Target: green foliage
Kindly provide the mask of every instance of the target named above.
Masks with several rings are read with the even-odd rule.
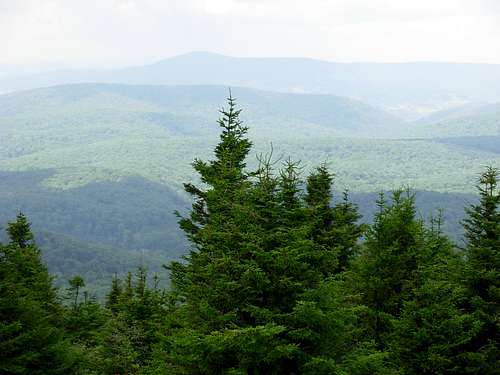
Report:
[[[418,259],[425,248],[423,223],[415,218],[415,209],[414,196],[408,192],[396,191],[392,198],[392,204],[388,204],[382,194],[378,202],[379,209],[373,224],[367,233],[365,245],[356,263],[353,275],[355,288],[362,294],[364,303],[372,310],[370,321],[373,337],[378,345],[383,349],[386,345],[386,335],[392,330],[392,320],[400,316],[404,301],[413,297],[414,274],[418,266]]]
[[[287,161],[277,176],[272,173],[270,156],[261,158],[261,164],[256,172],[246,172],[244,160],[251,145],[245,137],[246,129],[240,125],[239,112],[234,109],[234,100],[229,97],[229,109],[223,112],[220,124],[223,129],[220,142],[215,151],[215,160],[208,162],[195,161],[194,166],[208,189],[203,190],[187,184],[185,189],[196,197],[190,217],[181,219],[180,224],[194,245],[184,263],[173,263],[170,267],[174,290],[182,304],[179,310],[185,318],[179,322],[183,328],[173,332],[170,365],[181,373],[296,373],[302,371],[313,371],[319,366],[330,368],[321,359],[331,356],[332,348],[341,347],[337,356],[342,359],[348,342],[355,344],[347,329],[356,319],[355,306],[336,311],[343,297],[337,289],[339,284],[326,282],[329,276],[340,272],[339,257],[343,256],[345,268],[362,230],[356,223],[359,217],[355,207],[347,200],[331,208],[331,175],[324,166],[308,177],[308,194],[303,196],[299,163]],[[321,292],[337,290],[336,294],[326,298],[315,292],[322,284]]]
[[[479,136],[498,136],[500,131],[499,121],[500,117],[500,107],[490,113],[481,113],[474,115],[466,115],[456,118],[447,119],[430,125],[426,125],[414,130],[413,134],[417,136],[429,137],[446,137]]]
[[[15,222],[9,224],[7,228],[7,232],[11,242],[11,245],[17,246],[21,248],[24,248],[29,246],[33,246],[33,236],[31,232],[30,224],[28,222],[26,217],[22,213],[18,213],[17,217]]]
[[[196,154],[205,160],[218,140],[212,126],[206,126],[218,104],[223,87],[180,87],[97,85],[90,84],[49,88],[3,96],[0,100],[0,205],[5,208],[0,214],[0,224],[5,226],[11,213],[21,209],[28,214],[34,225],[34,231],[52,273],[58,277],[58,285],[76,273],[83,275],[89,287],[102,297],[113,273],[122,275],[140,264],[137,252],[145,249],[149,269],[159,272],[157,265],[176,259],[184,253],[186,243],[177,229],[173,209],[184,213],[190,203],[182,190],[183,182],[193,180],[193,173],[185,161],[186,155]],[[463,147],[430,139],[380,139],[380,128],[390,128],[392,138],[401,124],[391,116],[355,101],[336,97],[269,93],[239,88],[238,93],[247,110],[240,116],[253,127],[249,131],[255,146],[248,159],[249,168],[256,168],[255,154],[267,151],[270,141],[285,155],[293,155],[295,160],[301,160],[305,173],[313,171],[317,161],[330,160],[337,177],[336,184],[339,190],[349,189],[353,201],[364,192],[392,189],[406,183],[417,189],[457,193],[473,192],[474,173],[485,164],[498,165],[500,158],[491,147],[484,147],[486,140],[474,147]],[[446,221],[455,240],[459,239],[461,228],[452,224],[461,219],[454,202],[449,202],[446,207],[452,219]],[[432,197],[431,205],[441,204],[443,196]],[[367,223],[372,216],[359,205]],[[477,120],[468,120],[472,127],[477,125]],[[378,138],[356,138],[360,135]],[[62,258],[61,253],[72,253]]]
[[[75,310],[77,310],[79,305],[78,299],[81,288],[85,287],[85,283],[83,279],[80,275],[76,275],[68,281],[70,286],[69,286],[68,290],[69,294],[69,299],[72,300],[73,308]]]
[[[332,258],[337,260],[337,264],[333,265],[328,265],[329,270],[325,270],[327,275],[333,274],[346,270],[349,261],[356,252],[357,248],[357,242],[364,230],[364,226],[357,223],[361,217],[356,207],[350,201],[346,190],[343,195],[343,200],[332,207],[331,207],[333,176],[328,170],[324,164],[308,176],[306,188],[307,192],[305,200],[309,209],[308,220],[312,223],[311,234],[315,242],[336,253]]]
[[[460,365],[459,357],[460,353],[459,347],[470,339],[474,332],[474,325],[471,315],[463,312],[461,307],[465,299],[465,289],[460,283],[460,274],[463,266],[460,259],[454,251],[453,246],[437,229],[426,232],[425,245],[424,251],[417,257],[417,267],[413,276],[413,297],[405,301],[399,319],[394,322],[394,328],[388,340],[389,346],[395,357],[394,361],[409,374],[462,374],[464,370]]]
[[[467,311],[471,313],[479,329],[472,339],[464,347],[463,359],[465,363],[465,367],[469,373],[493,374],[498,371],[500,363],[499,355],[500,349],[500,303],[500,206],[499,171],[489,166],[481,176],[477,187],[480,195],[480,202],[467,209],[468,218],[464,221],[465,235],[467,242],[465,250],[466,264],[464,273],[468,299],[466,306]]]
[[[99,374],[136,373],[151,360],[154,345],[158,343],[160,335],[159,329],[162,325],[168,311],[167,306],[167,297],[164,291],[159,289],[156,284],[153,288],[148,287],[147,272],[144,268],[139,267],[134,278],[130,273],[125,282],[125,288],[122,288],[123,281],[115,277],[110,291],[107,297],[106,303],[108,318],[95,336],[95,349],[90,355],[96,366]]]
[[[56,293],[51,283],[51,279],[45,266],[41,261],[39,249],[34,245],[29,223],[24,215],[20,213],[16,221],[8,226],[10,245],[0,245],[0,371],[4,374],[64,374],[70,372],[73,366],[71,349],[63,336],[63,332],[59,329],[61,309],[56,298]]]
[[[84,277],[88,289],[102,299],[114,274],[122,276],[142,263],[152,272],[160,273],[162,286],[168,285],[167,276],[161,265],[185,253],[186,243],[182,232],[178,230],[172,208],[188,207],[188,203],[175,203],[171,191],[162,185],[136,179],[129,179],[114,183],[98,183],[61,192],[48,189],[39,186],[41,180],[51,174],[31,171],[33,172],[0,173],[0,204],[4,209],[0,213],[0,222],[8,223],[8,214],[21,208],[30,217],[38,246],[42,249],[43,257],[55,279],[56,286],[63,286],[69,278],[78,273]],[[438,206],[444,210],[443,231],[457,242],[461,240],[463,209],[464,204],[477,201],[476,196],[468,194],[457,194],[415,191],[418,212],[426,219]],[[376,193],[350,192],[349,197],[359,208],[359,212],[363,215],[362,222],[369,223],[376,210]],[[333,199],[336,205],[341,202],[342,194],[335,190]]]
[[[195,154],[205,158],[217,141],[217,135],[212,127],[204,125],[210,121],[225,87],[180,87],[97,85],[73,85],[0,96],[0,171],[51,170],[55,173],[44,180],[43,185],[62,190],[84,186],[93,182],[114,181],[133,176],[160,183],[167,186],[177,193],[181,192],[183,183],[194,176],[185,162],[185,156]],[[334,167],[339,180],[352,190],[366,191],[389,190],[408,182],[414,189],[461,192],[471,191],[473,173],[486,164],[499,164],[498,156],[480,148],[460,149],[428,139],[382,139],[380,128],[390,128],[388,137],[402,137],[399,128],[405,127],[391,116],[355,101],[334,97],[278,94],[238,88],[238,93],[245,107],[244,120],[252,126],[251,134],[257,153],[266,151],[270,141],[286,155],[292,155],[310,168],[319,160],[335,159]],[[499,135],[496,131],[489,131],[484,135]],[[470,120],[471,128],[478,121]]]
[[[469,207],[464,225],[467,243],[464,251],[457,249],[443,233],[442,215],[430,219],[430,229],[418,216],[414,194],[397,189],[388,203],[381,192],[373,225],[360,224],[361,215],[346,193],[334,204],[333,175],[324,164],[308,173],[304,180],[301,164],[288,159],[275,174],[272,154],[259,157],[255,170],[245,164],[252,147],[234,100],[230,95],[227,110],[221,110],[221,136],[212,161],[195,160],[193,166],[202,185],[187,183],[184,187],[194,200],[188,216],[177,212],[179,223],[191,244],[189,255],[170,264],[172,291],[162,290],[158,274],[151,281],[143,264],[124,278],[115,273],[103,307],[99,304],[79,273],[68,278],[68,305],[62,305],[36,245],[27,219],[22,213],[7,228],[9,243],[0,247],[0,372],[8,374],[252,374],[335,374],[339,375],[494,374],[498,371],[499,333],[498,317],[500,212],[497,169],[488,168],[479,180],[479,202]]]

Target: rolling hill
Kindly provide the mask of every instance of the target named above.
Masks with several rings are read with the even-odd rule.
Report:
[[[213,85],[240,86],[275,91],[340,95],[364,101],[372,105],[380,106],[408,119],[416,119],[432,112],[469,102],[480,103],[500,100],[500,65],[490,64],[465,64],[424,62],[408,63],[338,63],[300,58],[238,58],[203,52],[195,52],[170,58],[148,65],[115,70],[71,71],[57,71],[33,75],[23,75],[0,79],[0,92],[15,91],[62,84],[91,82],[132,84],[187,85]]]
[[[423,117],[413,122],[416,124],[423,125],[429,125],[446,121],[448,121],[465,117],[481,116],[483,115],[494,114],[500,112],[500,103],[488,103],[486,104],[482,103],[480,104],[476,103],[456,106],[448,109],[436,112],[428,116]]]
[[[7,222],[12,221],[19,210],[27,214],[33,225],[36,240],[43,250],[43,255],[58,285],[64,285],[69,278],[78,273],[84,277],[89,288],[101,298],[107,290],[114,274],[123,275],[141,265],[160,275],[162,283],[167,283],[167,275],[162,266],[171,260],[178,259],[189,250],[189,246],[178,226],[174,208],[185,213],[189,203],[186,197],[180,197],[163,184],[155,183],[142,178],[134,177],[112,182],[94,182],[82,187],[64,190],[46,188],[39,183],[49,175],[51,171],[27,171],[23,172],[0,172],[0,226],[4,227]],[[444,193],[429,191],[416,191],[418,211],[424,220],[438,214],[436,208],[444,209],[444,231],[460,244],[460,222],[463,218],[465,205],[477,200],[474,194]],[[351,191],[350,198],[359,206],[364,222],[370,222],[377,209],[378,192],[363,192]],[[0,241],[6,241],[6,234],[0,231]],[[337,191],[333,197],[337,202],[341,194]]]
[[[216,86],[185,86],[179,87],[88,84],[54,87],[0,96],[0,171],[51,170],[55,172],[41,182],[45,186],[61,189],[79,187],[95,181],[113,181],[133,175],[166,185],[179,192],[183,182],[191,177],[190,161],[195,157],[207,157],[217,140],[216,117],[227,93],[227,88]],[[330,161],[342,182],[361,191],[373,191],[393,188],[403,184],[426,190],[462,192],[472,189],[475,174],[486,162],[498,162],[498,155],[487,150],[471,149],[458,150],[446,144],[429,139],[380,139],[384,134],[395,136],[404,131],[405,125],[383,112],[359,102],[332,96],[293,94],[280,94],[236,87],[234,93],[243,109],[242,118],[250,127],[256,153],[269,151],[272,142],[277,156],[292,155],[309,167],[323,160]]]
[[[213,127],[207,127],[207,122],[213,122],[214,115],[220,108],[229,92],[228,87],[218,86],[155,86],[100,84],[81,84],[77,85],[67,85],[10,94],[0,96],[0,119],[16,120],[20,122],[30,118],[42,119],[50,114],[50,121],[70,121],[69,117],[82,116],[100,116],[104,119],[122,116],[124,121],[130,122],[137,120],[159,125],[171,132],[185,135],[200,134],[205,131],[213,133],[218,130]],[[247,119],[255,124],[253,128],[259,133],[282,131],[284,136],[292,131],[305,133],[312,132],[324,132],[341,136],[352,136],[377,137],[401,132],[405,125],[403,121],[379,109],[355,100],[329,95],[306,95],[278,93],[237,87],[233,89],[246,113]]]
[[[154,270],[161,270],[161,263],[187,252],[187,245],[176,224],[175,209],[185,211],[189,203],[182,190],[182,183],[196,180],[190,165],[195,157],[208,159],[217,140],[217,113],[229,91],[223,86],[159,86],[100,84],[80,84],[53,87],[0,95],[0,226],[12,219],[18,210],[23,210],[31,219],[52,270],[64,279],[77,272],[84,274],[101,291],[114,272],[120,273],[142,262]],[[494,147],[483,147],[471,140],[466,144],[465,138],[397,138],[408,131],[408,124],[383,111],[355,100],[328,95],[286,94],[235,87],[233,93],[242,109],[242,118],[249,127],[254,146],[248,166],[255,166],[257,154],[273,151],[278,164],[289,155],[302,162],[304,172],[326,160],[336,173],[336,190],[349,189],[355,202],[359,203],[366,220],[370,220],[377,192],[408,185],[419,191],[418,203],[425,218],[432,213],[431,207],[437,205],[447,209],[448,232],[459,238],[462,207],[473,199],[475,178],[485,164],[500,165],[500,155]]]
[[[500,154],[500,136],[464,136],[460,137],[443,138],[436,139],[436,141],[447,144],[454,145],[458,147],[466,148],[471,149],[481,150],[495,153]]]
[[[419,126],[412,129],[411,133],[416,136],[427,137],[464,137],[491,136],[495,137],[500,135],[500,105],[496,104],[488,106],[489,110],[482,112],[480,111],[462,115],[452,116],[436,122]]]

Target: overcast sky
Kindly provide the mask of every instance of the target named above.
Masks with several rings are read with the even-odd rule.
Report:
[[[397,62],[406,61],[439,61],[500,63],[500,0],[0,0],[0,64],[4,70],[22,67],[101,67],[122,66],[146,63],[190,51],[210,51],[235,56],[298,56],[345,62],[350,61]]]

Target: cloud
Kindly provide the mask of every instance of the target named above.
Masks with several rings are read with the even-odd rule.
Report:
[[[162,58],[194,50],[205,50],[240,56],[301,56],[342,61],[409,61],[420,60],[490,62],[500,63],[500,2],[491,0],[220,0],[0,0],[0,64],[30,64],[55,63],[77,66],[126,65],[149,62]]]

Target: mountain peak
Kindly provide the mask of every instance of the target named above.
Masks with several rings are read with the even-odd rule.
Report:
[[[169,61],[182,60],[198,60],[203,61],[201,60],[227,59],[232,57],[221,54],[207,51],[194,51],[181,54],[177,55],[163,59],[156,63],[160,63]]]

